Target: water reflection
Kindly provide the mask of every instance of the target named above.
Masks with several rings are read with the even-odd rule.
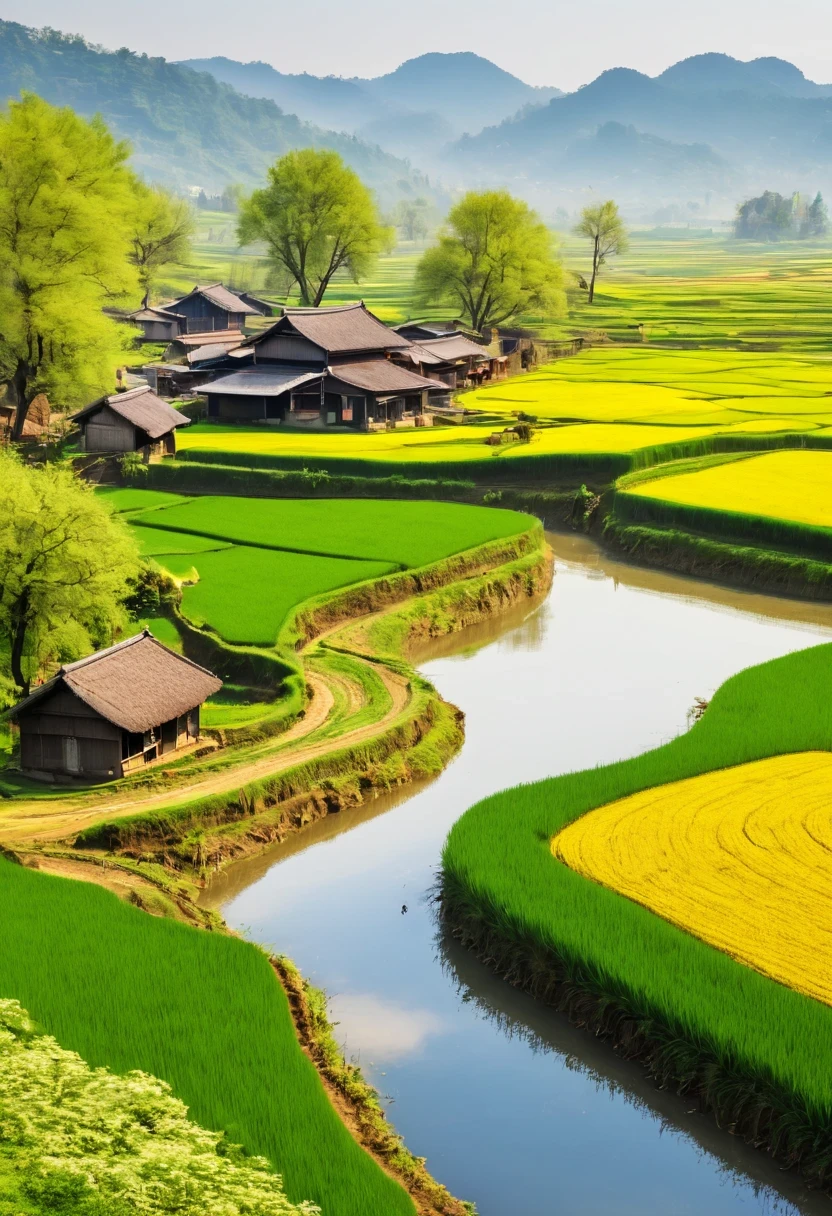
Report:
[[[682,1138],[696,1147],[698,1159],[707,1167],[715,1168],[725,1184],[735,1191],[751,1190],[756,1212],[812,1216],[829,1216],[830,1205],[825,1196],[809,1191],[796,1175],[784,1172],[777,1165],[717,1127],[713,1120],[676,1094],[656,1088],[638,1063],[617,1057],[605,1043],[571,1024],[567,1018],[500,980],[446,932],[438,929],[435,939],[438,963],[452,982],[461,1001],[476,1010],[477,1015],[497,1027],[503,1036],[520,1039],[532,1053],[555,1053],[566,1069],[580,1073],[611,1099],[624,1100],[645,1117],[655,1122],[663,1135]]]
[[[464,953],[437,957],[431,894],[447,829],[475,800],[507,786],[635,755],[686,729],[687,709],[738,669],[832,637],[832,605],[796,604],[610,562],[585,537],[555,537],[556,571],[552,592],[543,605],[432,646],[418,662],[427,677],[466,714],[466,746],[439,779],[332,817],[222,876],[207,894],[233,925],[286,954],[331,997],[345,1047],[392,1102],[396,1128],[452,1192],[476,1202],[482,1216],[701,1216],[756,1216],[776,1209],[811,1216],[832,1216],[832,1202],[804,1193],[800,1184],[670,1096],[653,1090],[636,1065],[628,1065],[597,1041],[497,980]]]

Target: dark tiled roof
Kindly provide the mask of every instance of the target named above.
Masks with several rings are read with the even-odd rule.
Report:
[[[127,315],[127,319],[134,321],[146,321],[161,320],[165,321],[178,320],[186,320],[183,316],[163,308],[146,307],[135,311]]]
[[[118,727],[136,733],[144,731],[180,716],[199,705],[222,687],[222,681],[205,669],[168,649],[145,629],[143,633],[79,661],[62,667],[55,677],[37,689],[10,711],[11,717],[19,717],[62,683],[93,710]]]
[[[246,303],[236,294],[218,282],[205,285],[197,285],[186,295],[173,302],[170,307],[176,307],[195,295],[201,295],[219,307],[228,311],[250,315],[261,315],[259,310]]]
[[[458,359],[473,356],[487,360],[489,356],[484,347],[474,342],[461,334],[453,334],[428,340],[419,340],[416,344],[417,349],[426,352],[431,356],[441,361]]]
[[[187,425],[190,421],[166,402],[159,398],[148,384],[125,392],[101,397],[72,418],[77,422],[85,420],[106,406],[135,426],[145,431],[151,439],[158,439],[177,427]]]
[[[272,334],[294,330],[329,353],[338,354],[403,349],[409,347],[409,341],[387,326],[360,304],[346,306],[311,308],[285,308],[283,317],[252,340],[252,346]]]
[[[447,390],[447,386],[439,381],[428,379],[386,359],[382,358],[368,361],[337,363],[330,364],[328,371],[330,375],[347,384],[375,393],[394,393],[419,391],[424,388]]]
[[[204,386],[199,391],[205,394],[217,393],[246,396],[264,396],[277,395],[307,383],[321,380],[322,372],[303,372],[296,369],[281,368],[275,365],[244,369],[219,378]]]
[[[203,331],[199,333],[182,334],[172,338],[170,346],[179,345],[186,347],[197,347],[208,344],[223,344],[227,349],[240,345],[244,339],[242,332],[238,329]]]

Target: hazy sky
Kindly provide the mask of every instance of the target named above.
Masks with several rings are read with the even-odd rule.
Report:
[[[825,83],[832,81],[832,1],[816,0],[692,0],[530,0],[516,5],[500,0],[421,0],[417,4],[380,0],[247,0],[235,6],[226,0],[144,0],[6,0],[0,6],[0,18],[78,33],[111,49],[123,46],[172,59],[222,55],[246,61],[260,58],[283,71],[366,76],[388,72],[405,59],[433,50],[473,50],[529,82],[571,89],[589,81],[606,68],[623,65],[654,74],[678,59],[700,52],[719,50],[743,59],[773,54],[795,62],[809,77]]]

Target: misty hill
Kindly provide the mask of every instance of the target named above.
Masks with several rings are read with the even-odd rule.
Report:
[[[404,162],[353,137],[321,129],[283,112],[273,101],[243,96],[206,73],[197,73],[160,58],[153,58],[123,49],[113,53],[93,47],[79,37],[48,30],[36,31],[12,22],[0,21],[0,97],[16,97],[22,89],[34,91],[53,104],[67,105],[86,117],[101,112],[114,134],[131,142],[134,165],[146,178],[180,188],[198,186],[215,193],[231,181],[250,186],[262,183],[268,163],[292,148],[315,146],[333,148],[387,201],[425,185]]]
[[[210,58],[181,61],[180,66],[199,72],[206,72],[248,97],[272,99],[282,110],[300,115],[306,120],[336,130],[354,132],[365,124],[383,117],[377,101],[365,91],[362,83],[332,76],[322,77],[306,74],[288,74],[279,72],[269,64],[258,61],[243,63],[219,56]]]
[[[776,92],[795,97],[832,96],[832,86],[817,84],[807,79],[801,70],[787,61],[774,57],[765,57],[745,62],[724,54],[708,53],[690,57],[671,66],[656,78],[664,85],[690,91],[744,91],[761,94]]]
[[[534,182],[538,195],[545,185],[575,185],[562,181],[569,149],[611,122],[664,142],[653,146],[655,155],[645,167],[640,186],[645,201],[658,190],[664,199],[689,191],[687,180],[674,181],[673,167],[688,164],[691,153],[680,153],[678,145],[699,145],[712,153],[707,189],[727,190],[816,188],[827,189],[832,181],[832,96],[778,60],[752,61],[751,65],[717,55],[686,60],[655,79],[625,67],[609,70],[581,89],[453,145],[447,157],[464,172],[477,173],[479,180],[488,180],[488,167],[495,165],[491,181],[506,181],[509,176]],[[599,164],[592,180],[583,184],[600,192],[613,192],[618,173]],[[745,75],[754,85],[737,89],[737,80]]]
[[[269,98],[281,106],[319,124],[373,138],[376,131],[384,131],[388,147],[405,146],[408,135],[416,130],[415,116],[452,138],[467,131],[476,132],[513,114],[525,106],[541,104],[560,94],[560,89],[531,87],[481,56],[468,52],[452,53],[429,53],[407,61],[387,75],[368,79],[285,74],[262,62],[241,63],[221,57],[183,61],[183,65],[198,71],[206,71],[248,96]],[[396,123],[397,117],[403,119],[400,129]]]

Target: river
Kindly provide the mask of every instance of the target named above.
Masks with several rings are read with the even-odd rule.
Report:
[[[638,1065],[621,1061],[607,1046],[496,978],[457,944],[439,939],[431,899],[443,841],[451,824],[478,798],[508,786],[637,754],[687,729],[689,708],[741,668],[832,638],[832,605],[813,605],[735,591],[616,563],[581,536],[549,536],[557,558],[553,590],[542,605],[442,642],[417,665],[446,698],[466,712],[466,743],[442,777],[327,820],[219,877],[209,896],[234,928],[292,958],[306,976],[328,992],[339,1038],[387,1100],[390,1116],[410,1147],[454,1194],[476,1203],[481,1216],[728,1216],[770,1213],[832,1216],[832,1201],[813,1193],[678,1098],[653,1088]]]

